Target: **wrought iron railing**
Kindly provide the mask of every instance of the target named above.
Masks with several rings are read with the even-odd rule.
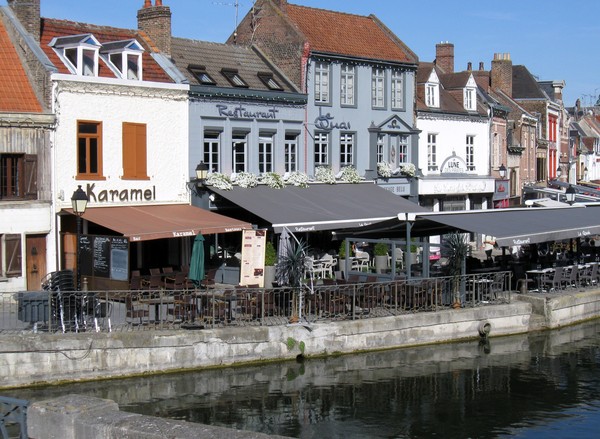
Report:
[[[28,439],[27,426],[27,408],[30,401],[7,397],[0,396],[0,432],[2,439],[6,439],[18,437],[22,439]],[[14,434],[18,432],[18,436]]]

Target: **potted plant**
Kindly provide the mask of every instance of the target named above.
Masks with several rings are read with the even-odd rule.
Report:
[[[308,250],[308,246],[304,241],[300,241],[295,245],[292,243],[288,248],[287,254],[281,256],[276,267],[276,274],[278,279],[286,279],[288,284],[292,289],[292,314],[290,318],[290,323],[296,323],[300,320],[301,312],[300,308],[302,301],[302,283],[305,269]]]
[[[338,253],[338,267],[340,271],[344,274],[344,277],[346,277],[346,242],[345,240],[341,242]]]
[[[461,289],[461,279],[465,280],[464,277],[466,260],[470,247],[465,234],[454,233],[444,236],[444,245],[449,262],[448,267],[448,273],[451,278],[452,306],[455,308],[461,308],[461,303],[460,291]]]
[[[374,249],[375,263],[376,273],[383,273],[388,267],[388,245],[384,243],[380,242],[374,245]]]
[[[267,241],[265,246],[264,275],[264,288],[271,288],[275,279],[275,266],[277,262],[277,254],[273,244],[271,241]]]

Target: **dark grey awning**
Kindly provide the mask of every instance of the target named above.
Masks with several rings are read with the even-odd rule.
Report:
[[[235,187],[231,190],[221,190],[210,187],[215,193],[272,224],[274,231],[279,234],[285,226],[294,232],[325,230],[333,230],[364,226],[391,218],[397,218],[398,212],[425,212],[425,209],[372,183],[361,183],[359,184],[312,184],[307,188],[288,186],[282,189],[273,189],[263,185],[252,188]]]
[[[556,208],[527,208],[478,210],[454,212],[440,212],[420,213],[415,216],[411,231],[411,236],[430,236],[448,233],[454,231],[471,232],[494,236],[499,246],[509,246],[554,241],[600,234],[600,206],[585,206],[581,205]],[[399,215],[400,220],[389,220],[369,226],[361,231],[357,230],[352,231],[361,236],[370,235],[388,236],[393,235],[404,236],[407,222],[402,220],[403,215]]]

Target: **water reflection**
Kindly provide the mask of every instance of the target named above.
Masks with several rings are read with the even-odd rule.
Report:
[[[540,434],[594,437],[600,426],[600,321],[546,333],[492,339],[485,343],[472,342],[415,348],[285,363],[207,371],[36,389],[23,389],[12,392],[12,396],[35,400],[67,393],[83,393],[117,401],[123,410],[145,414],[301,438],[367,437],[371,438],[488,437],[534,437]]]

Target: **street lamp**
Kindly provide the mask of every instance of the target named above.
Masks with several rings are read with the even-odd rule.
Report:
[[[559,180],[562,175],[562,170],[560,166],[559,166],[556,171],[557,180],[558,178]]]
[[[190,189],[193,190],[197,197],[201,197],[202,196],[199,190],[200,186],[203,186],[208,176],[209,166],[202,161],[196,166],[195,170],[196,174],[196,178],[192,178],[189,184]]]
[[[571,185],[569,185],[565,192],[566,201],[571,205],[575,202],[576,193],[577,193],[576,189]]]
[[[507,170],[503,163],[499,168],[499,174],[501,178],[501,179],[505,179],[507,174]]]
[[[77,190],[73,194],[71,199],[73,212],[76,216],[77,223],[76,264],[76,273],[77,291],[81,291],[80,266],[80,237],[82,233],[82,220],[81,218],[85,211],[87,206],[88,200],[86,193],[82,189],[80,184]]]

